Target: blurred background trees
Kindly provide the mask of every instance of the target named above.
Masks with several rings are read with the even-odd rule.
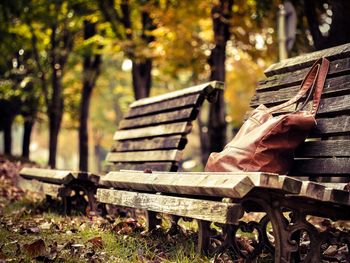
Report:
[[[289,42],[287,52],[289,56],[350,42],[348,22],[350,18],[348,0],[291,0],[288,4],[284,1],[270,0],[228,0],[194,1],[172,0],[51,0],[5,0],[0,3],[0,51],[0,135],[0,147],[4,154],[14,154],[59,168],[78,168],[82,170],[102,170],[101,161],[111,144],[113,134],[122,115],[133,100],[186,87],[210,80],[221,80],[226,82],[226,90],[217,103],[203,109],[196,130],[197,138],[189,139],[194,147],[187,147],[198,155],[195,165],[198,169],[211,151],[220,151],[241,124],[258,80],[263,77],[263,69],[278,59],[278,28],[277,23],[282,4],[286,5]]]

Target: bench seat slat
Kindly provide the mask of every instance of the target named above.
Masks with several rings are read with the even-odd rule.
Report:
[[[58,197],[60,193],[61,189],[63,189],[65,185],[56,184],[41,182],[37,180],[33,179],[30,180],[19,177],[18,180],[17,184],[20,189],[29,191],[34,192],[43,193],[50,196],[54,197]]]
[[[129,119],[125,119],[120,122],[119,129],[127,129],[146,126],[152,125],[156,125],[173,122],[185,121],[189,121],[195,119],[199,111],[195,108],[191,107],[189,108],[188,108],[152,115],[146,115],[146,116]]]
[[[349,56],[350,52],[350,44],[346,44],[330,48],[299,56],[281,61],[272,65],[265,70],[265,75],[270,76],[286,72],[292,72],[304,67],[312,65],[317,59],[321,57],[325,57],[329,59],[329,60],[333,60],[344,57]]]
[[[113,139],[116,140],[122,140],[139,138],[143,138],[160,136],[180,134],[186,134],[190,132],[192,127],[191,123],[185,122],[179,122],[181,123],[166,124],[148,127],[143,128],[139,128],[131,130],[119,130],[115,132]]]
[[[54,183],[59,184],[67,184],[74,179],[73,175],[72,175],[71,171],[57,170],[48,169],[34,168],[24,168],[20,171],[20,175],[23,177],[32,179],[36,179],[41,181]]]
[[[113,145],[111,151],[112,152],[134,151],[143,150],[149,150],[172,149],[177,149],[181,150],[186,146],[187,140],[181,135],[174,135],[176,136],[159,137],[137,140],[130,140],[116,141]]]
[[[166,213],[174,215],[187,217],[221,223],[234,224],[242,216],[243,212],[241,206],[238,204],[194,199],[170,196],[167,196],[156,194],[141,193],[126,191],[103,189],[97,189],[97,200],[104,203],[125,206],[140,209],[146,209],[150,211]]]
[[[181,158],[182,152],[178,150],[156,150],[154,151],[145,151],[123,152],[111,152],[107,154],[106,160],[109,162],[150,162],[155,161],[153,162],[162,161],[179,161]]]
[[[297,196],[301,197],[305,197],[310,199],[317,200],[324,202],[328,202],[336,204],[340,204],[350,206],[350,192],[339,189],[330,188],[325,185],[318,183],[307,181],[303,181],[302,189],[301,191]]]
[[[245,172],[237,173],[207,173],[203,172],[193,173],[180,173],[156,172],[149,174],[136,171],[122,171],[120,172],[109,172],[106,176],[102,177],[100,182],[103,186],[121,189],[129,189],[145,191],[171,193],[195,195],[202,195],[237,198],[241,198],[250,192],[253,188],[258,187],[276,189],[290,193],[299,193],[301,186],[301,182],[293,178],[273,174],[253,172],[249,173]]]

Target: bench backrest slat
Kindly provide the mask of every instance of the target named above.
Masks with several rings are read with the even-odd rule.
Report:
[[[330,60],[336,60],[345,57],[349,57],[350,53],[350,44],[345,44],[332,48],[330,48],[311,53],[296,57],[279,62],[272,65],[265,71],[265,75],[269,77],[270,76],[279,74],[287,72],[292,72],[301,68],[302,67],[307,67],[312,65],[314,61],[321,57],[326,57]]]
[[[261,104],[270,107],[285,102],[295,95],[298,90],[302,80],[308,71],[313,62],[322,56],[326,56],[330,61],[330,69],[325,84],[324,90],[317,115],[316,114],[317,125],[312,131],[307,141],[296,151],[295,163],[290,175],[317,177],[330,177],[327,180],[334,176],[343,177],[345,181],[350,181],[349,175],[350,173],[350,136],[350,43],[337,47],[292,58],[275,64],[269,67],[266,71],[267,79],[260,81],[255,95],[251,101],[251,106],[256,107]],[[275,114],[280,114],[293,111],[297,105],[293,105]],[[306,109],[310,107],[312,103],[309,103]]]
[[[150,162],[155,161],[153,162],[162,161],[179,161],[181,157],[181,152],[178,150],[158,150],[156,151],[144,151],[122,152],[111,152],[107,154],[106,160],[110,162]]]
[[[113,139],[116,140],[121,140],[134,139],[154,137],[160,136],[180,134],[186,134],[190,132],[191,128],[192,128],[190,123],[186,121],[187,122],[180,122],[168,124],[164,124],[155,126],[151,126],[126,130],[120,130],[115,132]]]
[[[175,98],[165,101],[158,102],[150,105],[144,105],[137,107],[131,108],[130,110],[125,116],[126,119],[153,114],[158,114],[162,112],[166,112],[174,110],[177,110],[190,107],[199,106],[204,98],[199,94],[190,94],[192,95],[184,96],[179,98]]]
[[[176,149],[183,150],[187,142],[186,138],[181,135],[172,135],[174,136],[159,137],[142,139],[138,140],[130,140],[116,141],[113,145],[111,151],[114,152],[135,151],[142,150],[153,150]]]
[[[179,110],[174,110],[170,112],[159,113],[157,114],[140,117],[138,117],[130,119],[126,119],[122,120],[119,126],[120,129],[127,129],[152,125],[156,125],[170,123],[176,121],[180,121],[192,119],[192,120],[196,118],[198,113],[198,109],[191,107],[187,108],[186,108]]]

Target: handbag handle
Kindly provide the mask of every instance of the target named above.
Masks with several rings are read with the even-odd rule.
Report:
[[[314,93],[313,98],[313,103],[311,111],[311,114],[315,115],[319,106],[320,100],[324,85],[325,80],[328,72],[329,66],[329,61],[324,58],[319,58],[313,65],[303,80],[299,90],[297,94],[292,98],[288,101],[279,105],[277,105],[268,109],[268,113],[272,113],[282,109],[293,104],[297,102],[306,94],[308,90],[310,90],[309,94],[306,100],[301,107],[301,110],[309,102],[312,93]]]

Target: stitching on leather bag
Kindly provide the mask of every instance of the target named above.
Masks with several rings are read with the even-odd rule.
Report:
[[[255,123],[260,125],[263,123],[260,122],[255,118],[251,116],[248,118],[253,121]]]

